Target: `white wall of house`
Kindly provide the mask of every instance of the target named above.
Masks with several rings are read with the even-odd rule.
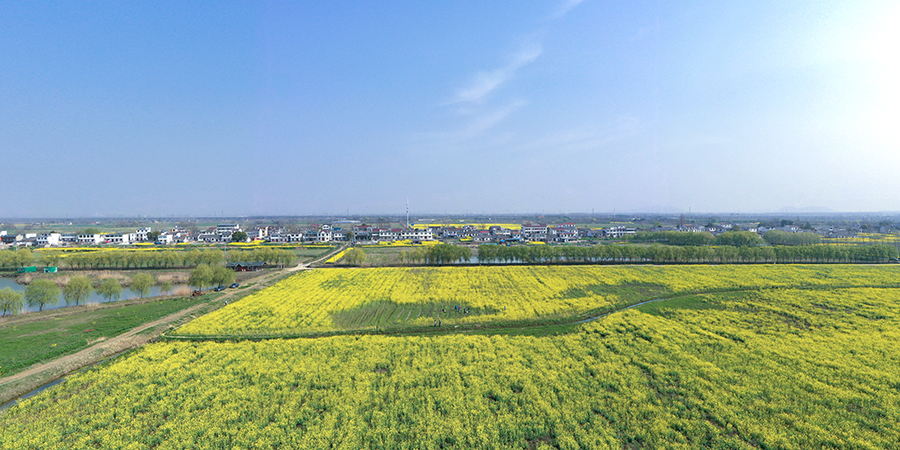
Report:
[[[103,236],[99,234],[78,234],[76,237],[76,242],[80,245],[95,245],[100,244],[104,242]]]
[[[133,242],[131,239],[131,235],[126,233],[121,234],[109,234],[104,236],[106,243],[120,245],[127,245]]]
[[[230,234],[237,231],[241,231],[240,225],[232,223],[226,224],[218,224],[215,230],[217,234]]]
[[[38,235],[36,239],[36,244],[43,246],[57,246],[60,244],[61,234],[59,233],[43,233]]]
[[[138,228],[135,233],[135,237],[134,241],[139,242],[144,242],[148,240],[148,235],[151,231],[151,227],[146,227],[144,228]]]
[[[433,240],[433,232],[429,229],[405,229],[400,232],[400,239],[405,240],[417,240],[422,241],[429,240]]]

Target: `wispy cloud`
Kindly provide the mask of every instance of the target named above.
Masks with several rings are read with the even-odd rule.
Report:
[[[557,11],[548,17],[547,20],[553,20],[560,19],[577,6],[584,1],[582,0],[567,0],[561,4]]]
[[[452,99],[443,104],[448,105],[470,103],[478,103],[482,101],[490,94],[510,80],[519,70],[536,60],[543,52],[543,48],[538,37],[538,43],[525,45],[509,58],[509,62],[505,65],[492,71],[484,71],[476,73],[468,85],[456,91]],[[546,20],[559,20],[585,0],[564,0],[554,13],[547,17]],[[536,35],[544,34],[540,30]]]
[[[501,108],[488,112],[477,117],[455,136],[455,140],[467,140],[477,136],[494,127],[515,111],[526,105],[528,103],[520,100],[514,101]]]
[[[512,136],[506,135],[501,137],[495,136],[490,136],[487,132],[501,123],[517,110],[527,105],[527,101],[515,100],[501,107],[475,113],[466,114],[467,117],[452,130],[426,132],[417,134],[412,136],[413,141],[418,147],[427,142],[446,148],[457,148],[456,146],[465,143],[468,149],[477,141],[481,145],[493,145],[500,141],[507,141]]]
[[[496,147],[499,143],[508,144],[514,141],[516,132],[509,130],[498,132],[491,132],[518,110],[528,105],[527,101],[521,99],[522,92],[512,94],[520,98],[497,95],[497,91],[511,82],[522,69],[538,60],[544,52],[542,42],[548,28],[547,24],[543,24],[531,35],[522,37],[522,43],[517,51],[511,53],[500,66],[492,70],[478,71],[447,100],[440,105],[444,107],[451,107],[458,117],[455,125],[448,130],[420,134],[414,138],[419,142],[430,140],[436,144],[443,145],[449,148],[456,148],[463,145],[470,149],[481,146]],[[547,20],[559,20],[584,0],[565,0]]]
[[[452,100],[448,101],[446,104],[453,104],[479,102],[514,76],[517,71],[536,60],[542,54],[543,50],[541,46],[537,45],[533,45],[522,48],[510,58],[510,62],[506,65],[493,71],[477,73],[469,85],[457,91]]]

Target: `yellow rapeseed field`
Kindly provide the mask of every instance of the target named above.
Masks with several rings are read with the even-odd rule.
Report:
[[[178,335],[298,335],[404,326],[427,326],[439,323],[443,326],[540,321],[573,318],[644,300],[684,293],[776,287],[891,286],[900,285],[900,266],[808,265],[722,265],[718,266],[510,266],[345,269],[326,269],[306,271],[185,325],[174,333]]]
[[[352,247],[349,247],[337,253],[329,258],[324,262],[327,264],[333,264],[340,260],[342,258],[343,258],[346,253],[353,249]]]
[[[0,449],[169,449],[256,448],[260,449],[461,448],[533,449],[708,448],[748,449],[895,448],[900,440],[900,299],[896,289],[868,288],[821,290],[787,288],[697,295],[620,312],[565,334],[540,337],[456,334],[433,336],[339,336],[330,338],[228,342],[176,342],[152,344],[95,370],[84,371],[0,414]],[[866,273],[840,270],[843,283]],[[749,271],[777,283],[777,272]],[[785,268],[781,270],[813,276],[808,268]],[[727,278],[714,270],[705,277]],[[825,281],[833,272],[813,277]]]

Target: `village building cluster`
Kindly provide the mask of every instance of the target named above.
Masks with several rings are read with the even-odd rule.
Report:
[[[0,241],[7,246],[53,247],[58,246],[123,245],[147,243],[166,245],[193,243],[205,243],[214,244],[238,241],[262,241],[274,243],[303,243],[314,244],[340,242],[378,243],[400,241],[422,242],[437,240],[456,240],[475,243],[505,243],[528,242],[567,243],[588,239],[619,239],[637,233],[638,228],[619,225],[600,228],[579,228],[573,223],[546,224],[542,223],[525,223],[516,229],[495,225],[486,228],[473,225],[451,226],[434,225],[393,228],[368,225],[355,220],[341,220],[326,224],[316,225],[297,230],[266,226],[245,230],[237,223],[222,223],[204,230],[191,231],[176,227],[153,232],[150,227],[139,228],[131,233],[93,233],[89,234],[39,233],[9,234],[5,231],[0,231]],[[773,229],[790,232],[813,231],[825,237],[856,237],[856,230],[836,229],[832,227],[812,230],[802,230],[793,224],[780,227],[748,226],[740,229],[762,235]],[[647,229],[643,231],[711,232],[715,235],[740,228],[735,225],[728,223],[702,225],[682,223],[674,227]],[[239,238],[235,240],[235,233],[244,233]]]

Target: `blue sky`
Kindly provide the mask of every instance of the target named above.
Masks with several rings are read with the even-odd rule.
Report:
[[[613,2],[564,0],[560,2],[281,2],[3,2],[0,6],[0,143],[5,169],[0,177],[0,217],[123,216],[403,213],[408,197],[412,213],[543,213],[635,211],[768,212],[787,207],[816,207],[844,211],[900,211],[900,88],[900,6],[895,2]]]

